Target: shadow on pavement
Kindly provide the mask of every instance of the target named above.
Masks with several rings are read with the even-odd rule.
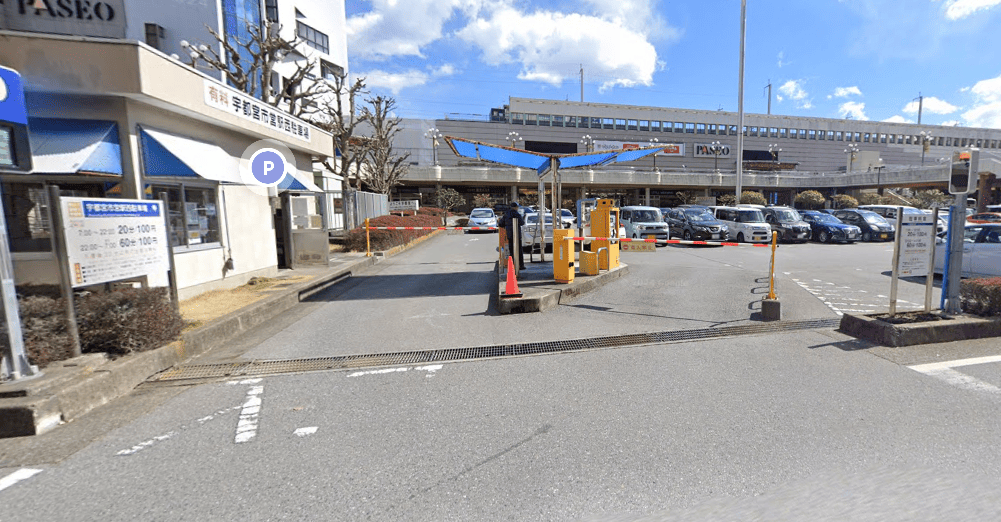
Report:
[[[809,349],[814,349],[831,346],[846,351],[854,351],[863,350],[879,346],[868,341],[857,339],[852,339],[852,340],[821,344],[806,347]]]
[[[304,301],[311,302],[414,298],[423,297],[463,296],[483,295],[488,298],[495,283],[493,273],[479,271],[433,274],[369,275],[354,276],[349,279],[350,285],[337,285],[317,293]]]
[[[688,321],[706,323],[713,327],[721,326],[733,323],[738,323],[747,319],[739,319],[727,321],[717,321],[695,318],[668,316],[664,315],[630,312],[615,310],[609,307],[590,305],[581,305],[570,304],[562,306],[616,314],[648,317]]]

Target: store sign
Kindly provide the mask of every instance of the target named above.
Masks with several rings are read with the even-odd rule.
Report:
[[[694,157],[708,157],[713,158],[718,156],[713,151],[713,144],[694,144]],[[720,145],[720,151],[719,158],[729,158],[731,155],[731,148],[727,145]]]
[[[0,66],[0,171],[27,172],[31,170],[32,166],[27,124],[27,113],[22,79],[18,71]]]
[[[924,276],[928,274],[932,248],[934,248],[935,228],[931,215],[904,214],[901,216],[900,243],[899,258],[895,274],[901,277],[918,276]]]
[[[101,199],[62,197],[60,202],[62,221],[64,225],[67,259],[72,286],[77,287],[135,278],[146,275],[163,274],[169,270],[168,247],[162,203],[158,201],[119,199]]]
[[[643,142],[628,142],[600,140],[594,140],[594,149],[596,152],[601,151],[617,151],[651,147],[654,146],[660,146],[664,149],[656,155],[662,156],[684,156],[685,152],[685,144],[671,144]]]
[[[6,0],[0,6],[4,13],[5,29],[72,35],[120,38],[126,38],[126,30],[124,0]]]
[[[405,200],[403,201],[390,201],[388,205],[390,211],[417,211],[419,208],[419,200]]]
[[[209,80],[204,80],[204,100],[206,105],[228,113],[233,114],[258,125],[308,143],[311,139],[312,128],[305,122],[243,93],[228,88]]]

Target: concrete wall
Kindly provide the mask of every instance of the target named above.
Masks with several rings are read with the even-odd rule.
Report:
[[[124,3],[127,22],[127,39],[145,42],[145,23],[156,23],[165,29],[164,39],[165,44],[159,49],[167,54],[178,54],[183,62],[188,62],[188,54],[178,43],[184,39],[192,44],[206,44],[221,50],[221,44],[207,31],[206,26],[211,27],[222,35],[221,3],[217,0],[129,0]],[[213,74],[218,77],[219,72]]]

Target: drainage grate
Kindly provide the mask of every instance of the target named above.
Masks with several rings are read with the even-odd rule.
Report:
[[[446,362],[466,361],[480,359],[567,352],[642,345],[693,341],[747,335],[825,328],[837,328],[841,319],[817,319],[813,320],[770,323],[634,334],[629,334],[580,339],[462,348],[342,356],[284,360],[258,360],[242,362],[179,366],[164,371],[150,378],[148,382],[160,382],[261,376],[307,372]]]

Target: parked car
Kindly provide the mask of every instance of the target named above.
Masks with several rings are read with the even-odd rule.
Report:
[[[672,237],[680,237],[686,240],[727,240],[729,236],[729,228],[706,209],[694,207],[670,209],[665,220],[669,227],[669,232]]]
[[[760,209],[746,207],[742,208],[721,206],[710,207],[713,211],[715,217],[728,227],[730,237],[735,238],[737,242],[769,242],[771,238],[771,228],[765,220]]]
[[[576,228],[577,219],[571,211],[567,209],[558,209],[561,216],[561,221],[563,225],[563,228]]]
[[[762,210],[766,220],[772,228],[773,231],[777,232],[779,241],[801,242],[804,243],[810,240],[812,235],[811,225],[802,219],[799,213],[794,209],[782,206],[768,207]]]
[[[894,226],[887,222],[885,218],[871,211],[856,209],[842,209],[835,212],[834,216],[841,220],[845,223],[859,227],[861,231],[861,240],[865,242],[874,241],[890,241],[894,239],[895,232]]]
[[[975,214],[966,219],[971,223],[1001,223],[1001,212],[985,212],[983,213]]]
[[[804,221],[810,224],[812,239],[821,243],[836,242],[853,243],[861,238],[861,231],[859,227],[847,224],[831,214],[817,211],[802,211],[801,215]]]
[[[540,243],[542,244],[547,252],[552,250],[553,234],[553,215],[549,213],[544,214],[544,228],[541,242],[538,238],[539,228],[539,214],[529,212],[524,215],[524,224],[521,225],[522,248],[528,251],[538,251]]]
[[[492,209],[488,208],[474,208],[469,215],[468,226],[473,227],[498,227],[498,218]]]
[[[665,240],[669,239],[669,227],[664,221],[659,209],[654,207],[640,206],[625,206],[620,209],[620,217],[621,223],[625,230],[627,238],[647,238],[651,235],[660,240]]]
[[[961,277],[996,277],[1001,276],[1001,224],[967,224],[964,230],[964,236]],[[944,237],[941,235],[936,239],[934,272],[942,274],[944,270],[944,264],[945,252],[948,247]]]

